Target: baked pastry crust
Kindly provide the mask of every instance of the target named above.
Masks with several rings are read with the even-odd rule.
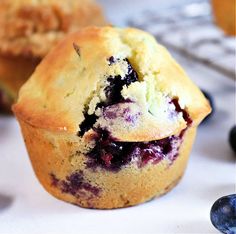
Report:
[[[197,126],[202,119],[210,112],[210,107],[208,102],[200,91],[187,76],[183,70],[172,58],[165,48],[158,44],[153,37],[146,33],[139,30],[130,28],[126,29],[118,29],[110,27],[90,27],[82,31],[74,33],[61,42],[42,62],[38,67],[26,85],[22,87],[18,102],[13,108],[18,118],[23,120],[33,126],[54,131],[63,131],[77,134],[79,130],[79,125],[84,119],[83,111],[85,106],[92,97],[91,94],[96,93],[102,79],[112,73],[122,73],[122,64],[114,67],[108,65],[107,59],[111,56],[116,55],[123,57],[127,57],[136,70],[139,71],[139,76],[145,81],[140,85],[133,85],[124,95],[129,98],[129,94],[139,100],[139,105],[144,113],[141,117],[135,128],[131,129],[125,126],[115,126],[116,130],[109,129],[115,133],[114,137],[121,141],[148,141],[160,139],[178,133],[186,127],[186,123],[182,117],[167,121],[165,116],[158,114],[154,117],[145,110],[150,106],[152,101],[162,102],[162,97],[155,97],[156,93],[161,92],[165,96],[172,98],[178,97],[182,109],[186,109],[193,122],[192,125]],[[72,44],[78,45],[80,51],[78,55]],[[143,96],[140,96],[144,93],[150,96],[149,101]],[[91,130],[87,134],[92,134]],[[93,48],[97,48],[95,52]]]
[[[90,27],[70,35],[53,49],[42,62],[31,77],[21,89],[17,103],[13,106],[13,110],[20,123],[25,142],[35,173],[46,190],[58,198],[84,207],[108,209],[135,205],[167,192],[178,182],[184,172],[195,135],[197,125],[211,110],[208,102],[198,88],[194,85],[181,68],[172,58],[165,48],[158,44],[152,36],[142,31],[133,28],[121,29],[110,27]]]
[[[75,1],[71,0],[67,1],[61,0],[1,0],[0,9],[0,54],[5,55],[32,57],[37,57],[41,58],[45,56],[52,47],[68,33],[89,25],[104,25],[105,21],[100,8],[93,0],[77,0]]]
[[[196,132],[196,128],[191,128],[186,131],[182,144],[179,150],[179,154],[177,158],[171,166],[164,160],[160,163],[154,165],[150,163],[143,168],[139,168],[132,164],[125,167],[119,172],[113,173],[102,169],[94,171],[87,170],[85,163],[87,159],[85,155],[81,154],[76,155],[74,154],[81,146],[78,141],[78,137],[67,133],[55,134],[44,129],[36,128],[19,119],[26,146],[36,175],[43,187],[51,194],[59,199],[84,207],[91,208],[108,209],[132,206],[149,200],[156,196],[163,195],[172,189],[180,180],[185,170]],[[92,192],[86,192],[76,196],[66,192],[58,186],[57,181],[66,179],[69,175],[78,170],[84,171],[84,180],[89,182],[92,186],[100,190],[99,194],[94,196]]]

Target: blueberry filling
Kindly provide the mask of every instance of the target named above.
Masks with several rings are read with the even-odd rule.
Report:
[[[127,87],[133,82],[139,81],[138,80],[138,76],[136,72],[134,70],[132,66],[129,62],[127,58],[123,60],[126,61],[128,65],[128,71],[124,78],[119,75],[115,76],[116,77],[110,76],[107,78],[107,82],[109,83],[105,88],[104,90],[106,98],[106,102],[101,102],[97,104],[96,108],[102,108],[115,104],[125,101],[121,94],[121,93],[123,86],[127,86]],[[82,137],[85,133],[86,132],[91,129],[96,122],[97,118],[98,118],[95,114],[89,115],[85,109],[84,114],[84,120],[80,125],[80,131],[78,132],[78,136]],[[110,65],[119,60],[115,60],[113,56],[108,59]]]
[[[169,102],[175,105],[175,111],[181,113],[182,113],[183,117],[183,118],[187,124],[187,126],[190,126],[192,124],[192,120],[189,115],[187,111],[186,110],[181,108],[179,103],[178,98],[175,98],[173,99]]]
[[[51,180],[51,185],[55,187],[57,187],[64,193],[70,194],[77,197],[82,196],[86,196],[86,193],[84,192],[88,192],[91,195],[98,196],[100,191],[101,190],[97,187],[93,186],[84,179],[84,176],[82,171],[78,171],[73,173],[69,176],[66,177],[66,180],[60,180],[53,174],[54,173],[50,174]]]
[[[88,160],[86,164],[88,168],[96,169],[98,167],[115,172],[120,170],[122,166],[128,165],[131,161],[136,161],[139,167],[143,167],[150,161],[154,164],[159,162],[164,159],[168,160],[170,165],[176,159],[179,153],[179,149],[186,129],[182,130],[179,135],[175,135],[159,140],[147,142],[120,142],[115,139],[111,135],[106,129],[96,128],[94,126],[98,118],[95,114],[89,115],[85,109],[84,115],[85,119],[80,125],[80,129],[79,136],[83,136],[85,132],[92,128],[95,132],[93,140],[96,142],[95,146],[87,154]],[[128,71],[126,77],[116,76],[115,77],[109,76],[107,79],[108,84],[104,89],[106,100],[97,104],[96,108],[107,108],[112,105],[128,101],[123,98],[121,94],[122,89],[124,86],[128,86],[133,82],[138,81],[138,76],[129,62],[128,59],[124,59],[128,65]],[[174,104],[176,113],[182,113],[183,117],[187,124],[187,127],[191,125],[192,121],[187,111],[181,108],[178,101],[178,98],[175,98],[170,101],[170,104]],[[109,66],[110,66],[120,60],[113,57],[108,58]],[[113,114],[108,111],[106,113],[109,118],[113,118]]]
[[[82,137],[84,134],[86,132],[91,129],[94,124],[95,124],[98,117],[95,114],[89,115],[86,110],[84,113],[84,121],[80,124],[79,128],[80,126],[80,131],[78,132],[78,136]]]
[[[179,148],[182,142],[184,134],[186,130],[192,123],[192,120],[189,115],[187,111],[181,108],[177,98],[175,98],[170,101],[175,105],[175,112],[182,113],[183,117],[187,124],[187,128],[182,130],[179,135],[173,135],[163,139],[147,142],[120,142],[115,139],[111,135],[107,130],[101,129],[93,129],[96,133],[94,140],[96,144],[93,149],[89,152],[87,154],[88,159],[87,163],[87,167],[95,169],[98,167],[106,169],[115,172],[120,170],[122,166],[128,165],[131,161],[136,161],[139,167],[143,167],[150,161],[154,164],[159,162],[164,159],[168,160],[171,165],[178,156],[179,152]]]
[[[100,129],[95,129],[96,133],[95,139],[96,143],[95,147],[89,152],[87,154],[88,159],[87,164],[88,168],[96,169],[98,167],[106,169],[115,172],[120,171],[121,167],[127,165],[132,161],[136,161],[139,167],[144,167],[150,160],[154,165],[164,159],[168,160],[170,164],[177,158],[180,145],[181,145],[184,132],[177,136],[172,136],[159,140],[152,141],[148,142],[119,142],[110,135],[108,131]]]
[[[109,84],[105,89],[106,101],[107,102],[103,104],[104,107],[118,103],[122,101],[124,101],[124,99],[121,94],[122,89],[126,84],[127,88],[131,83],[138,81],[138,76],[129,62],[128,59],[124,59],[124,61],[126,61],[128,65],[128,71],[125,77],[117,76],[115,78],[111,76],[108,77],[107,80],[109,83]]]

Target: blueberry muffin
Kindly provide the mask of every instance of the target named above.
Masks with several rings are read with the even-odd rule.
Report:
[[[152,36],[142,31],[131,28],[124,29],[109,27],[89,27],[71,35],[61,42],[42,62],[31,77],[21,89],[18,101],[13,107],[14,112],[20,124],[27,149],[35,172],[40,182],[48,192],[60,199],[83,207],[107,209],[136,205],[167,192],[178,183],[184,172],[192,145],[198,124],[210,111],[209,103],[199,89],[195,86],[182,69],[173,59],[164,47],[158,44]]]
[[[219,0],[211,0],[212,2],[212,8],[215,21],[215,22],[225,33],[225,34],[233,36],[234,35],[236,35],[236,27],[235,23],[236,19],[235,20],[236,5],[236,1],[234,0],[223,0],[225,1]]]
[[[23,58],[20,56],[1,56],[0,54],[0,112],[2,111],[10,113],[10,108],[12,103],[16,100],[17,100],[17,95],[18,91],[22,85],[26,80],[33,72],[40,60],[39,58]]]
[[[105,21],[100,8],[93,0],[71,0],[67,1],[61,0],[1,0],[0,3],[0,93],[2,106],[9,107],[11,103],[15,100],[20,87],[32,73],[36,66],[40,61],[50,50],[55,44],[69,33],[89,25],[104,25]]]

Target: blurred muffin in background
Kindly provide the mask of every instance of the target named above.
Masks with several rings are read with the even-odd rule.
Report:
[[[95,25],[99,26],[105,24],[105,19],[99,6],[92,0],[5,0],[1,0],[0,3],[0,110],[9,111],[12,103],[16,100],[19,88],[27,79],[32,73],[37,65],[41,60],[65,35],[88,25]]]
[[[215,20],[216,24],[228,35],[235,35],[236,33],[235,17],[236,7],[235,2],[236,4],[236,0],[212,0],[212,5],[213,13]]]

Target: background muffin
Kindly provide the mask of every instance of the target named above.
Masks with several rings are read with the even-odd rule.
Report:
[[[170,190],[180,179],[184,171],[195,135],[197,125],[210,111],[210,105],[201,92],[188,78],[181,68],[161,45],[157,44],[154,38],[148,34],[136,29],[121,29],[109,27],[99,28],[92,27],[73,34],[60,43],[43,61],[32,76],[22,88],[18,100],[13,109],[20,123],[22,131],[35,173],[46,190],[58,198],[84,207],[101,208],[114,208],[134,205],[150,199],[156,195],[160,195]]]
[[[212,6],[213,12],[215,19],[216,24],[228,35],[235,35],[236,31],[235,19],[236,5],[236,1],[234,0],[223,0],[225,1],[219,0],[212,0]]]
[[[59,0],[44,0],[40,1],[24,0],[10,1],[12,0],[2,0],[0,3],[0,90],[4,92],[5,99],[9,104],[16,99],[19,88],[26,80],[39,62],[50,50],[53,47],[67,34],[88,25],[101,25],[106,24],[100,8],[93,0],[71,0],[67,1]]]

